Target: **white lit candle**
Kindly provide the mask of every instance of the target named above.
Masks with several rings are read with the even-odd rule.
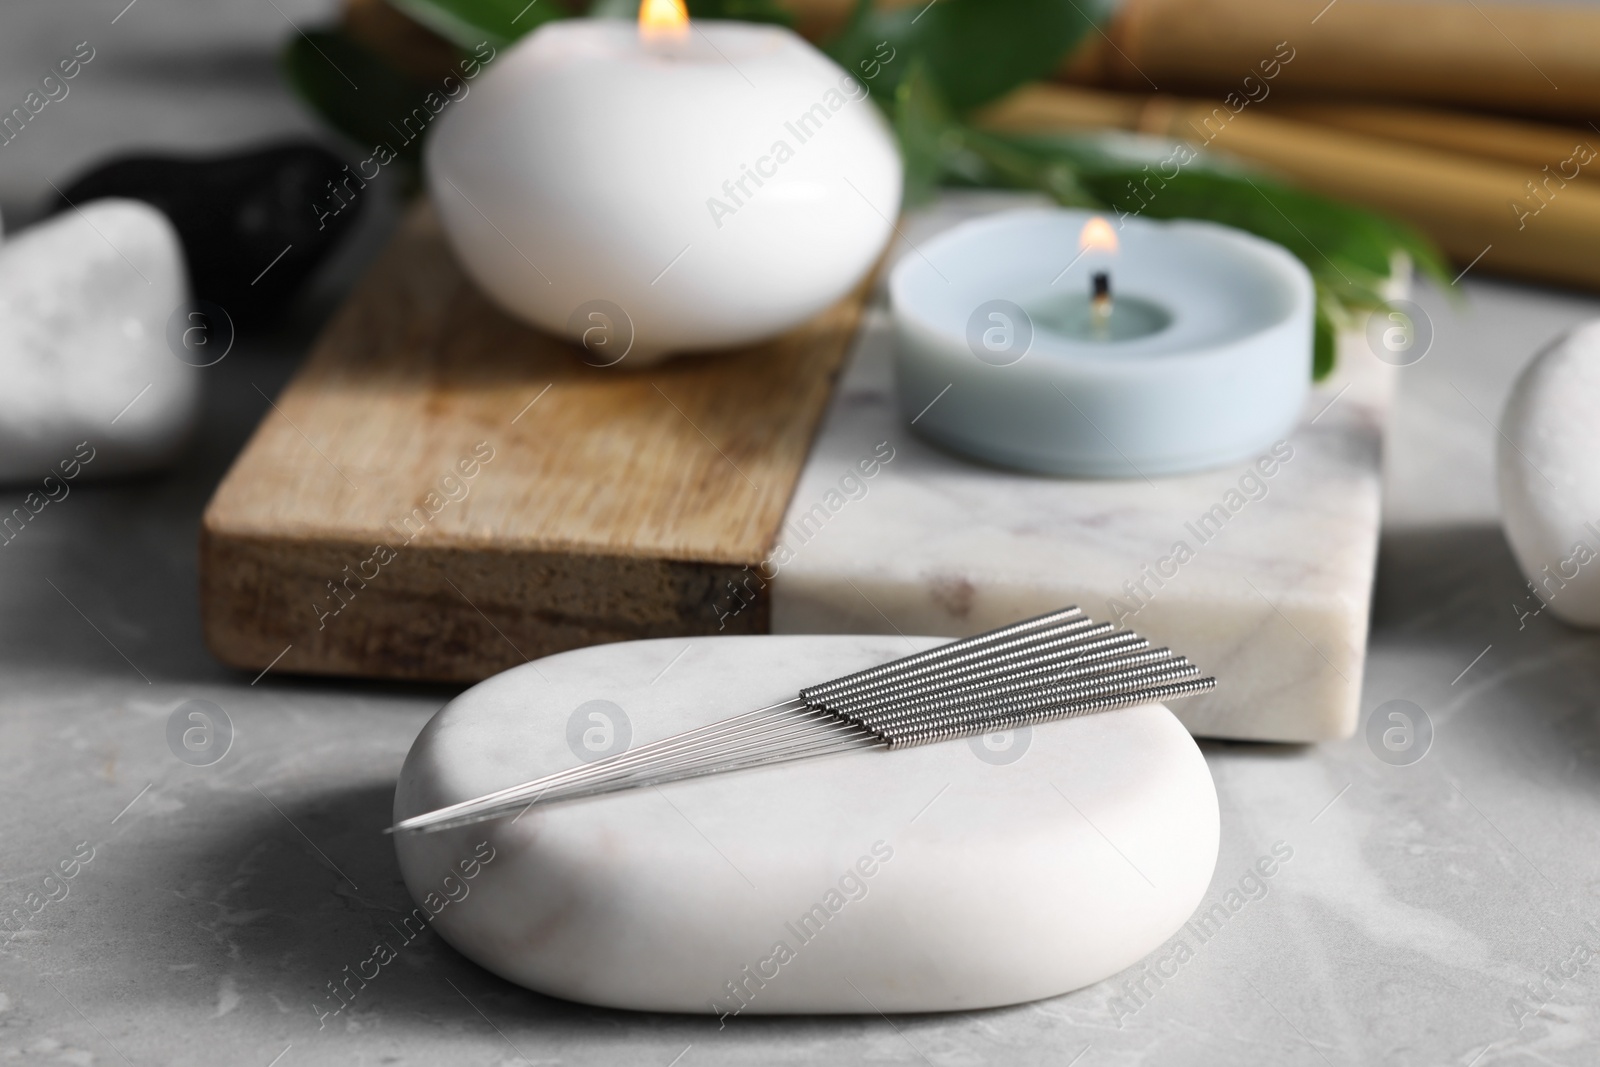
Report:
[[[890,131],[863,85],[787,29],[740,22],[688,22],[680,0],[647,0],[639,23],[571,18],[548,23],[497,60],[463,101],[442,117],[425,156],[429,188],[455,250],[473,279],[508,311],[544,328],[586,342],[594,362],[645,363],[671,352],[741,345],[773,336],[816,314],[855,287],[880,254],[899,209],[902,169]]]
[[[1312,365],[1313,286],[1306,268],[1282,247],[1228,227],[1203,222],[1126,219],[1118,231],[1101,217],[1070,210],[1026,210],[982,219],[953,228],[901,260],[890,283],[897,333],[896,373],[901,411],[917,432],[949,448],[995,464],[1048,473],[1100,477],[1134,477],[1203,469],[1247,458],[1293,428],[1308,394]]]

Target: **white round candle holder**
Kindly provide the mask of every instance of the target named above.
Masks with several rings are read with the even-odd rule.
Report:
[[[902,167],[891,132],[863,85],[797,36],[779,27],[697,20],[678,40],[650,41],[630,21],[573,19],[548,23],[499,57],[462,99],[443,112],[427,146],[425,165],[430,192],[456,255],[474,281],[510,314],[587,346],[590,363],[644,365],[670,353],[745,345],[780,334],[819,313],[857,285],[883,250],[900,206]]]
[[[1315,294],[1308,270],[1277,244],[1219,225],[1195,221],[1160,222],[1131,218],[1112,224],[1120,249],[1080,251],[1080,236],[1095,215],[1071,209],[1032,209],[996,215],[955,226],[902,259],[890,275],[890,290],[897,336],[896,371],[900,410],[916,432],[946,448],[986,462],[1035,472],[1086,477],[1136,477],[1202,470],[1246,459],[1294,428],[1310,388]],[[1097,319],[1090,296],[1097,272],[1109,276],[1112,313]]]

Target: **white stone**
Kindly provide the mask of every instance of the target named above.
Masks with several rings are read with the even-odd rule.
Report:
[[[1600,320],[1577,327],[1534,358],[1518,377],[1502,414],[1497,460],[1498,488],[1505,534],[1532,591],[1524,606],[1531,613],[1539,613],[1541,600],[1555,616],[1575,625],[1600,628]]]
[[[31,483],[62,471],[61,464],[92,451],[93,459],[79,466],[80,478],[142,472],[165,463],[186,438],[199,414],[199,370],[178,360],[168,348],[168,317],[187,300],[186,278],[177,234],[163,214],[140,201],[109,199],[91,202],[16,233],[0,246],[0,427],[0,482]]]
[[[418,905],[438,910],[433,925],[457,949],[498,975],[544,993],[610,1007],[691,1012],[738,1009],[726,982],[749,982],[749,1013],[872,1013],[977,1009],[1056,995],[1115,974],[1159,946],[1185,923],[1209,884],[1218,848],[1218,805],[1209,771],[1197,746],[1165,706],[1147,705],[1034,727],[1020,757],[1007,764],[979,758],[984,739],[947,742],[894,752],[870,751],[697,779],[537,808],[520,818],[396,840],[401,870]],[[579,706],[601,699],[622,708],[638,744],[794,695],[796,689],[939,642],[869,635],[668,639],[607,645],[552,656],[495,676],[454,699],[421,731],[402,770],[393,813],[399,819],[577,763],[568,735],[606,726]],[[838,909],[804,942],[792,928],[818,904]],[[477,877],[445,879],[463,860]],[[490,863],[471,867],[481,841]],[[774,962],[781,941],[795,958]]]
[[[774,633],[933,633],[964,636],[1070,604],[1177,649],[1220,680],[1216,691],[1172,706],[1196,736],[1308,743],[1350,736],[1360,719],[1362,679],[1380,517],[1383,432],[1393,393],[1394,367],[1377,361],[1358,335],[1344,337],[1336,375],[1315,387],[1278,460],[1264,447],[1266,477],[1249,460],[1218,470],[1174,477],[1082,480],[1005,471],[952,455],[920,439],[895,409],[891,319],[877,308],[870,311],[795,491],[770,564],[751,570],[770,582]],[[914,217],[903,228],[917,244],[967,216],[1027,203],[1015,195],[947,196],[941,209]],[[1163,578],[1146,576],[1183,541],[1194,555]],[[1187,527],[1220,505],[1228,516],[1204,542]],[[869,479],[858,472],[882,442],[894,453]],[[729,593],[713,610],[731,611],[740,603]],[[1142,582],[1149,595],[1129,596],[1127,585]]]

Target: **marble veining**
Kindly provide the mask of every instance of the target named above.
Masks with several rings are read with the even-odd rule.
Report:
[[[1312,392],[1298,429],[1251,462],[1187,476],[1088,480],[1060,479],[989,468],[945,452],[921,440],[897,415],[893,399],[891,329],[881,303],[870,315],[791,502],[785,532],[805,526],[810,538],[788,537],[792,558],[773,567],[773,629],[778,633],[851,632],[970,634],[1073,602],[1099,618],[1124,623],[1188,656],[1220,679],[1216,692],[1174,706],[1175,713],[1196,735],[1256,740],[1311,741],[1348,736],[1355,728],[1378,532],[1383,428],[1393,392],[1393,369],[1373,357],[1360,337],[1344,337],[1338,372]],[[841,472],[883,441],[895,452],[855,501],[832,510],[828,493]],[[974,212],[1019,202],[1014,197],[958,198],[907,228],[912,243]]]

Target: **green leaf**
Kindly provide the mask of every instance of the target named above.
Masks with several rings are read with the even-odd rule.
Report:
[[[1313,367],[1312,376],[1314,381],[1321,381],[1330,375],[1335,367],[1337,354],[1337,330],[1332,318],[1326,309],[1319,303],[1316,310],[1313,332]]]
[[[901,12],[883,12],[875,10],[871,0],[857,0],[850,20],[834,39],[822,45],[822,50],[866,86],[887,109],[893,109],[900,86],[906,79],[917,58],[909,48],[904,30],[910,19]]]
[[[976,185],[996,185],[1045,190],[1062,204],[1098,207],[1102,205],[1080,184],[1073,166],[979,132],[959,121],[940,96],[924,63],[917,59],[898,88],[893,113],[906,170],[906,202],[913,205],[925,201],[940,182]]]
[[[925,67],[919,62],[913,62],[893,101],[892,118],[902,154],[904,169],[904,203],[910,207],[930,200],[939,183],[948,175],[946,139],[957,126],[934,86]]]
[[[544,23],[567,16],[556,0],[387,0],[393,7],[462,49],[470,51],[485,43],[497,48],[510,44]]]
[[[974,184],[998,184],[1020,189],[1036,189],[1047,193],[1064,206],[1104,208],[1104,199],[1083,182],[1081,169],[1070,160],[1029,151],[1015,144],[968,127],[962,127],[957,141],[965,151],[985,164],[993,180],[978,182]]]
[[[386,143],[401,157],[414,162],[418,155],[423,138],[414,135],[408,142],[405,122],[419,111],[425,116],[432,116],[423,103],[429,89],[393,69],[381,58],[338,31],[311,30],[290,38],[281,59],[286,78],[302,98],[336,129],[367,150]],[[413,133],[418,121],[413,119]]]
[[[1099,0],[936,0],[925,7],[913,6],[880,11],[860,0],[849,25],[824,50],[884,100],[891,100],[917,60],[925,64],[930,79],[949,106],[959,112],[992,100],[1022,84],[1052,74],[1066,53],[1083,38],[1103,15]]]

